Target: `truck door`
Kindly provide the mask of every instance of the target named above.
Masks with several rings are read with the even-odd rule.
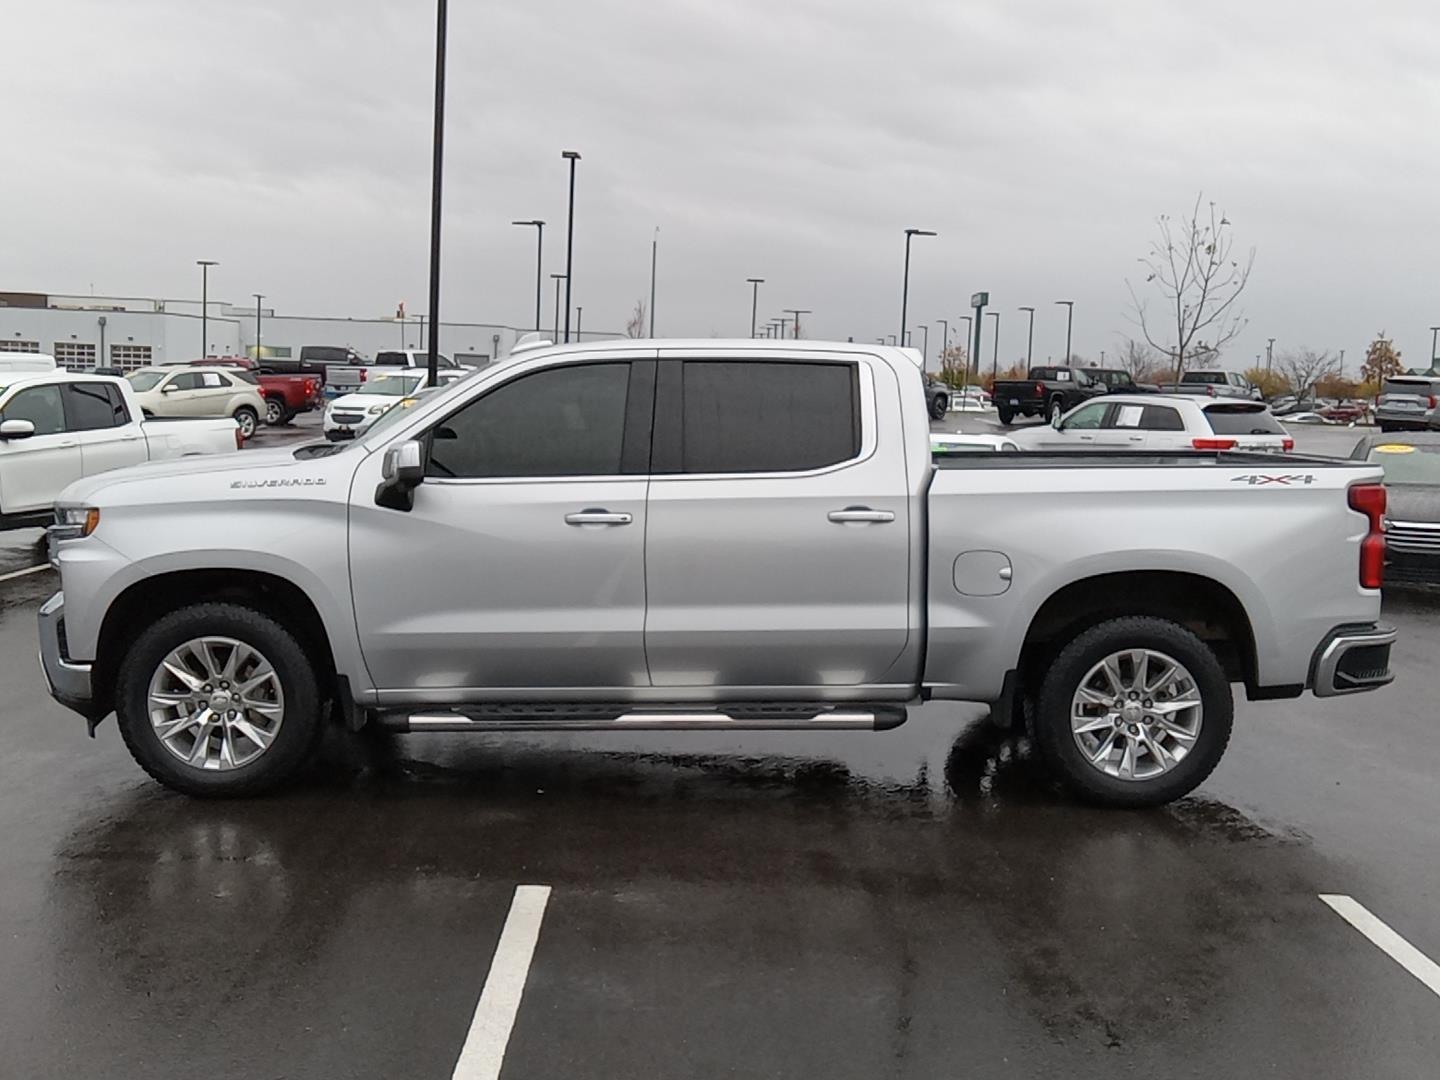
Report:
[[[729,690],[827,688],[878,684],[905,648],[908,635],[910,529],[899,388],[894,374],[876,359],[815,353],[756,355],[719,349],[662,352],[646,542],[646,655],[655,686],[704,688],[722,697]],[[928,427],[922,412],[908,421]]]
[[[0,473],[4,487],[0,494],[0,511],[7,514],[24,513],[48,509],[66,486],[81,477],[81,453],[77,437],[67,427],[59,385],[45,384],[17,390],[0,408],[0,420],[29,420],[34,426],[34,434],[24,438],[0,440]]]
[[[354,608],[364,658],[377,688],[450,701],[476,700],[488,694],[511,699],[547,699],[559,688],[581,688],[585,696],[616,697],[649,683],[644,654],[646,488],[655,373],[654,350],[632,356],[610,352],[557,365],[520,364],[508,379],[458,401],[454,410],[417,434],[430,445],[427,471],[408,512],[375,504],[382,449],[358,468],[351,495],[349,547]]]
[[[63,384],[61,388],[69,429],[75,433],[80,445],[82,475],[88,476],[113,469],[144,462],[148,456],[146,441],[139,424],[131,419],[118,386],[111,382],[98,380]]]

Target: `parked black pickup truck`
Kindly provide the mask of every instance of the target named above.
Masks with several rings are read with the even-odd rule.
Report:
[[[999,380],[993,385],[992,396],[1001,424],[1010,424],[1016,416],[1043,416],[1050,420],[1092,397],[1107,393],[1109,389],[1105,383],[1093,377],[1087,369],[1064,366],[1031,367],[1026,380]]]

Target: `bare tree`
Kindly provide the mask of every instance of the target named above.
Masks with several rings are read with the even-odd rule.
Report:
[[[1293,393],[1302,400],[1313,395],[1316,382],[1338,376],[1340,369],[1339,359],[1328,351],[1318,352],[1306,346],[1295,351],[1283,353],[1275,358],[1275,365],[1289,383]]]
[[[1233,255],[1232,223],[1209,202],[1208,217],[1202,215],[1203,192],[1186,221],[1175,222],[1166,214],[1157,218],[1158,236],[1145,257],[1139,260],[1147,270],[1146,283],[1153,284],[1163,299],[1162,311],[1151,311],[1127,279],[1133,310],[1132,321],[1139,327],[1146,342],[1167,357],[1179,382],[1187,363],[1203,359],[1208,363],[1218,358],[1219,352],[1245,328],[1246,321],[1236,304],[1247,283],[1256,254],[1252,247],[1243,260]]]
[[[1129,374],[1134,381],[1148,381],[1155,373],[1158,366],[1158,354],[1145,342],[1126,337],[1118,353],[1116,364],[1122,370]]]
[[[625,333],[628,338],[637,339],[645,336],[647,309],[645,299],[640,299],[636,301],[634,310],[625,325]]]

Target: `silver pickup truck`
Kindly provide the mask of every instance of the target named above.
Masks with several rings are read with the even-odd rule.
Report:
[[[1110,805],[1155,805],[1187,793],[1213,770],[1230,739],[1233,683],[1253,699],[1364,691],[1388,683],[1393,630],[1378,625],[1383,558],[1381,469],[1362,463],[1236,453],[932,455],[922,372],[903,350],[846,344],[622,341],[525,351],[462,382],[391,410],[358,440],[110,473],[69,487],[59,510],[68,524],[54,538],[63,587],[39,614],[42,662],[54,696],[96,724],[113,710],[136,761],[161,783],[194,795],[250,795],[291,776],[315,748],[324,718],[416,732],[681,729],[886,729],[904,722],[907,704],[928,698],[988,702],[999,719],[1031,724],[1044,760],[1079,796]],[[396,558],[423,555],[424,572],[395,575]]]

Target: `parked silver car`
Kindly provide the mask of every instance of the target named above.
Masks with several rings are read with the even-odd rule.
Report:
[[[1440,428],[1440,417],[1437,413],[1437,407],[1440,403],[1440,379],[1427,376],[1395,376],[1385,380],[1376,404],[1375,421],[1382,432],[1409,430],[1427,430]]]

